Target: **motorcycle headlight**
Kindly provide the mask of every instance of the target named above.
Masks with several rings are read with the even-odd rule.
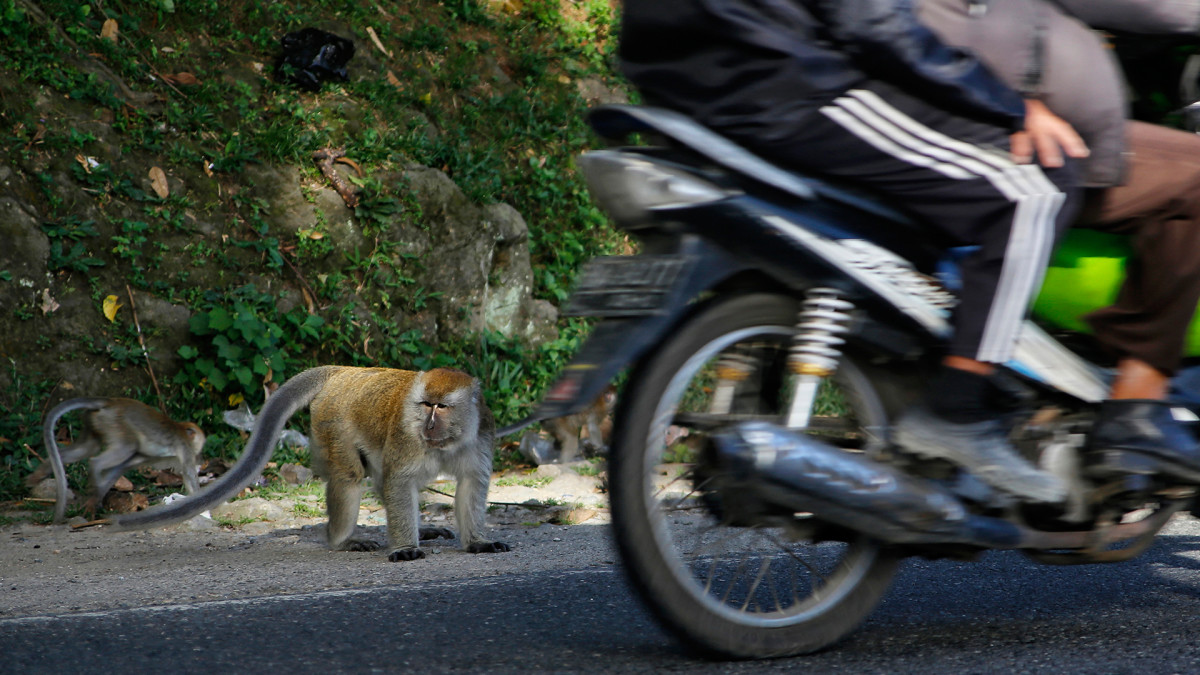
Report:
[[[625,226],[634,226],[647,220],[652,211],[688,206],[725,199],[734,193],[683,170],[630,153],[610,150],[588,152],[578,158],[577,163],[596,202],[618,223]]]

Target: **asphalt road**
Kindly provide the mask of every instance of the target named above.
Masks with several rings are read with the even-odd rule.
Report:
[[[215,673],[238,672],[343,673],[388,672],[571,673],[675,672],[702,673],[1027,673],[1200,673],[1200,521],[1179,516],[1159,542],[1137,561],[1105,566],[1052,567],[1034,564],[1016,553],[992,553],[975,563],[907,560],[890,593],[858,631],[828,650],[811,656],[760,662],[712,662],[691,655],[657,625],[632,594],[615,564],[391,584],[373,587],[0,619],[0,673]]]

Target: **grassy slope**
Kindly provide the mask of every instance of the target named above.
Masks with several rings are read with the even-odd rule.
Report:
[[[406,207],[401,188],[369,179],[413,162],[442,169],[478,203],[501,201],[515,206],[529,222],[537,292],[543,299],[562,300],[580,263],[620,242],[587,198],[571,159],[594,142],[582,120],[586,105],[576,85],[582,78],[610,78],[608,33],[613,11],[607,0],[496,2],[487,10],[473,0],[383,2],[122,0],[89,2],[0,0],[0,163],[23,168],[40,213],[50,216],[42,228],[58,243],[59,271],[122,270],[133,288],[151,290],[204,316],[240,302],[254,310],[258,329],[304,320],[303,313],[284,314],[255,289],[222,288],[205,292],[181,277],[141,275],[137,270],[151,265],[146,243],[181,229],[178,213],[188,210],[229,226],[234,246],[250,250],[238,272],[253,277],[286,276],[286,263],[322,253],[320,239],[278,240],[261,224],[263,204],[235,197],[248,163],[293,164],[312,180],[320,179],[310,154],[323,146],[343,146],[368,175],[358,221],[368,231],[376,219],[421,217]],[[501,421],[514,420],[569,355],[583,326],[565,323],[562,339],[537,351],[490,334],[464,344],[429,345],[413,334],[394,340],[387,354],[364,352],[358,326],[350,316],[333,318],[280,346],[290,371],[337,357],[339,361],[421,367],[449,359],[483,376]],[[82,109],[104,127],[123,156],[153,156],[172,173],[211,171],[228,190],[157,200],[118,170],[98,177],[73,159],[101,152],[87,125],[59,127],[34,100]],[[8,387],[0,395],[0,500],[21,495],[20,480],[32,465],[44,400],[52,385],[16,361],[5,365]],[[311,25],[351,38],[358,46],[349,81],[310,95],[261,76],[270,70],[283,34]],[[240,443],[217,418],[236,386],[220,392],[205,387],[203,373],[191,367],[169,388],[174,413],[218,432],[217,452],[227,454]],[[96,196],[92,223],[46,185],[53,170],[72,176]],[[129,331],[98,347],[118,359],[138,360],[135,336]],[[112,251],[71,247],[99,231],[114,237]],[[0,321],[21,321],[33,312],[27,308],[0,308]],[[382,268],[365,283],[395,283],[395,271]],[[116,211],[133,206],[149,215],[134,221]],[[100,37],[110,18],[118,29],[116,41]],[[260,379],[243,392],[253,398]],[[259,267],[246,274],[246,259]]]

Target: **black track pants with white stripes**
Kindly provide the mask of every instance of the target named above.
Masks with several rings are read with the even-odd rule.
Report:
[[[731,133],[743,145],[783,166],[849,180],[873,192],[942,233],[937,239],[951,245],[980,247],[962,263],[963,284],[949,354],[1001,364],[1010,358],[1033,295],[1041,284],[1053,246],[1069,224],[1079,202],[1073,165],[1058,169],[1016,164],[1010,160],[1008,130],[950,114],[879,83],[848,91],[812,115],[798,134],[769,144]]]

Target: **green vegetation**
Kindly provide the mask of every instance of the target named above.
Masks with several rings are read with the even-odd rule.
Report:
[[[562,320],[559,339],[537,348],[491,331],[438,343],[395,320],[394,307],[414,315],[441,298],[416,284],[410,271],[437,261],[416,259],[384,235],[398,227],[420,232],[430,221],[401,180],[383,181],[417,163],[443,171],[477,204],[508,203],[528,222],[537,298],[562,302],[582,262],[624,245],[588,197],[572,159],[596,143],[586,125],[580,80],[614,81],[611,68],[613,9],[608,0],[489,2],[482,0],[413,0],[382,4],[319,0],[175,2],[171,0],[0,0],[0,168],[13,167],[24,180],[50,246],[49,268],[58,282],[88,296],[97,314],[110,294],[126,306],[136,290],[189,309],[189,342],[176,354],[155,354],[139,341],[156,327],[136,321],[127,307],[87,334],[38,335],[37,348],[67,361],[84,356],[108,359],[113,371],[173,367],[174,377],[158,382],[169,415],[198,422],[210,434],[209,455],[231,457],[242,441],[220,414],[244,398],[257,411],[266,387],[313,365],[328,363],[414,368],[453,364],[481,377],[500,424],[520,418],[578,346],[588,324]],[[367,245],[351,252],[332,249],[329,223],[290,233],[270,224],[271,203],[253,193],[252,167],[295,166],[304,185],[327,185],[311,154],[328,147],[342,148],[362,172],[351,179],[360,193],[353,224]],[[41,420],[45,403],[58,385],[0,348],[5,371],[0,378],[0,501],[25,496],[22,478],[39,462]],[[307,26],[322,27],[356,42],[350,80],[306,93],[269,77],[282,35]],[[0,308],[0,320],[30,325],[44,314],[37,302]],[[146,170],[161,167],[170,192],[147,189]],[[160,391],[148,386],[126,394],[157,404]],[[18,282],[0,255],[0,289]],[[83,485],[83,467],[71,467],[72,486]]]

